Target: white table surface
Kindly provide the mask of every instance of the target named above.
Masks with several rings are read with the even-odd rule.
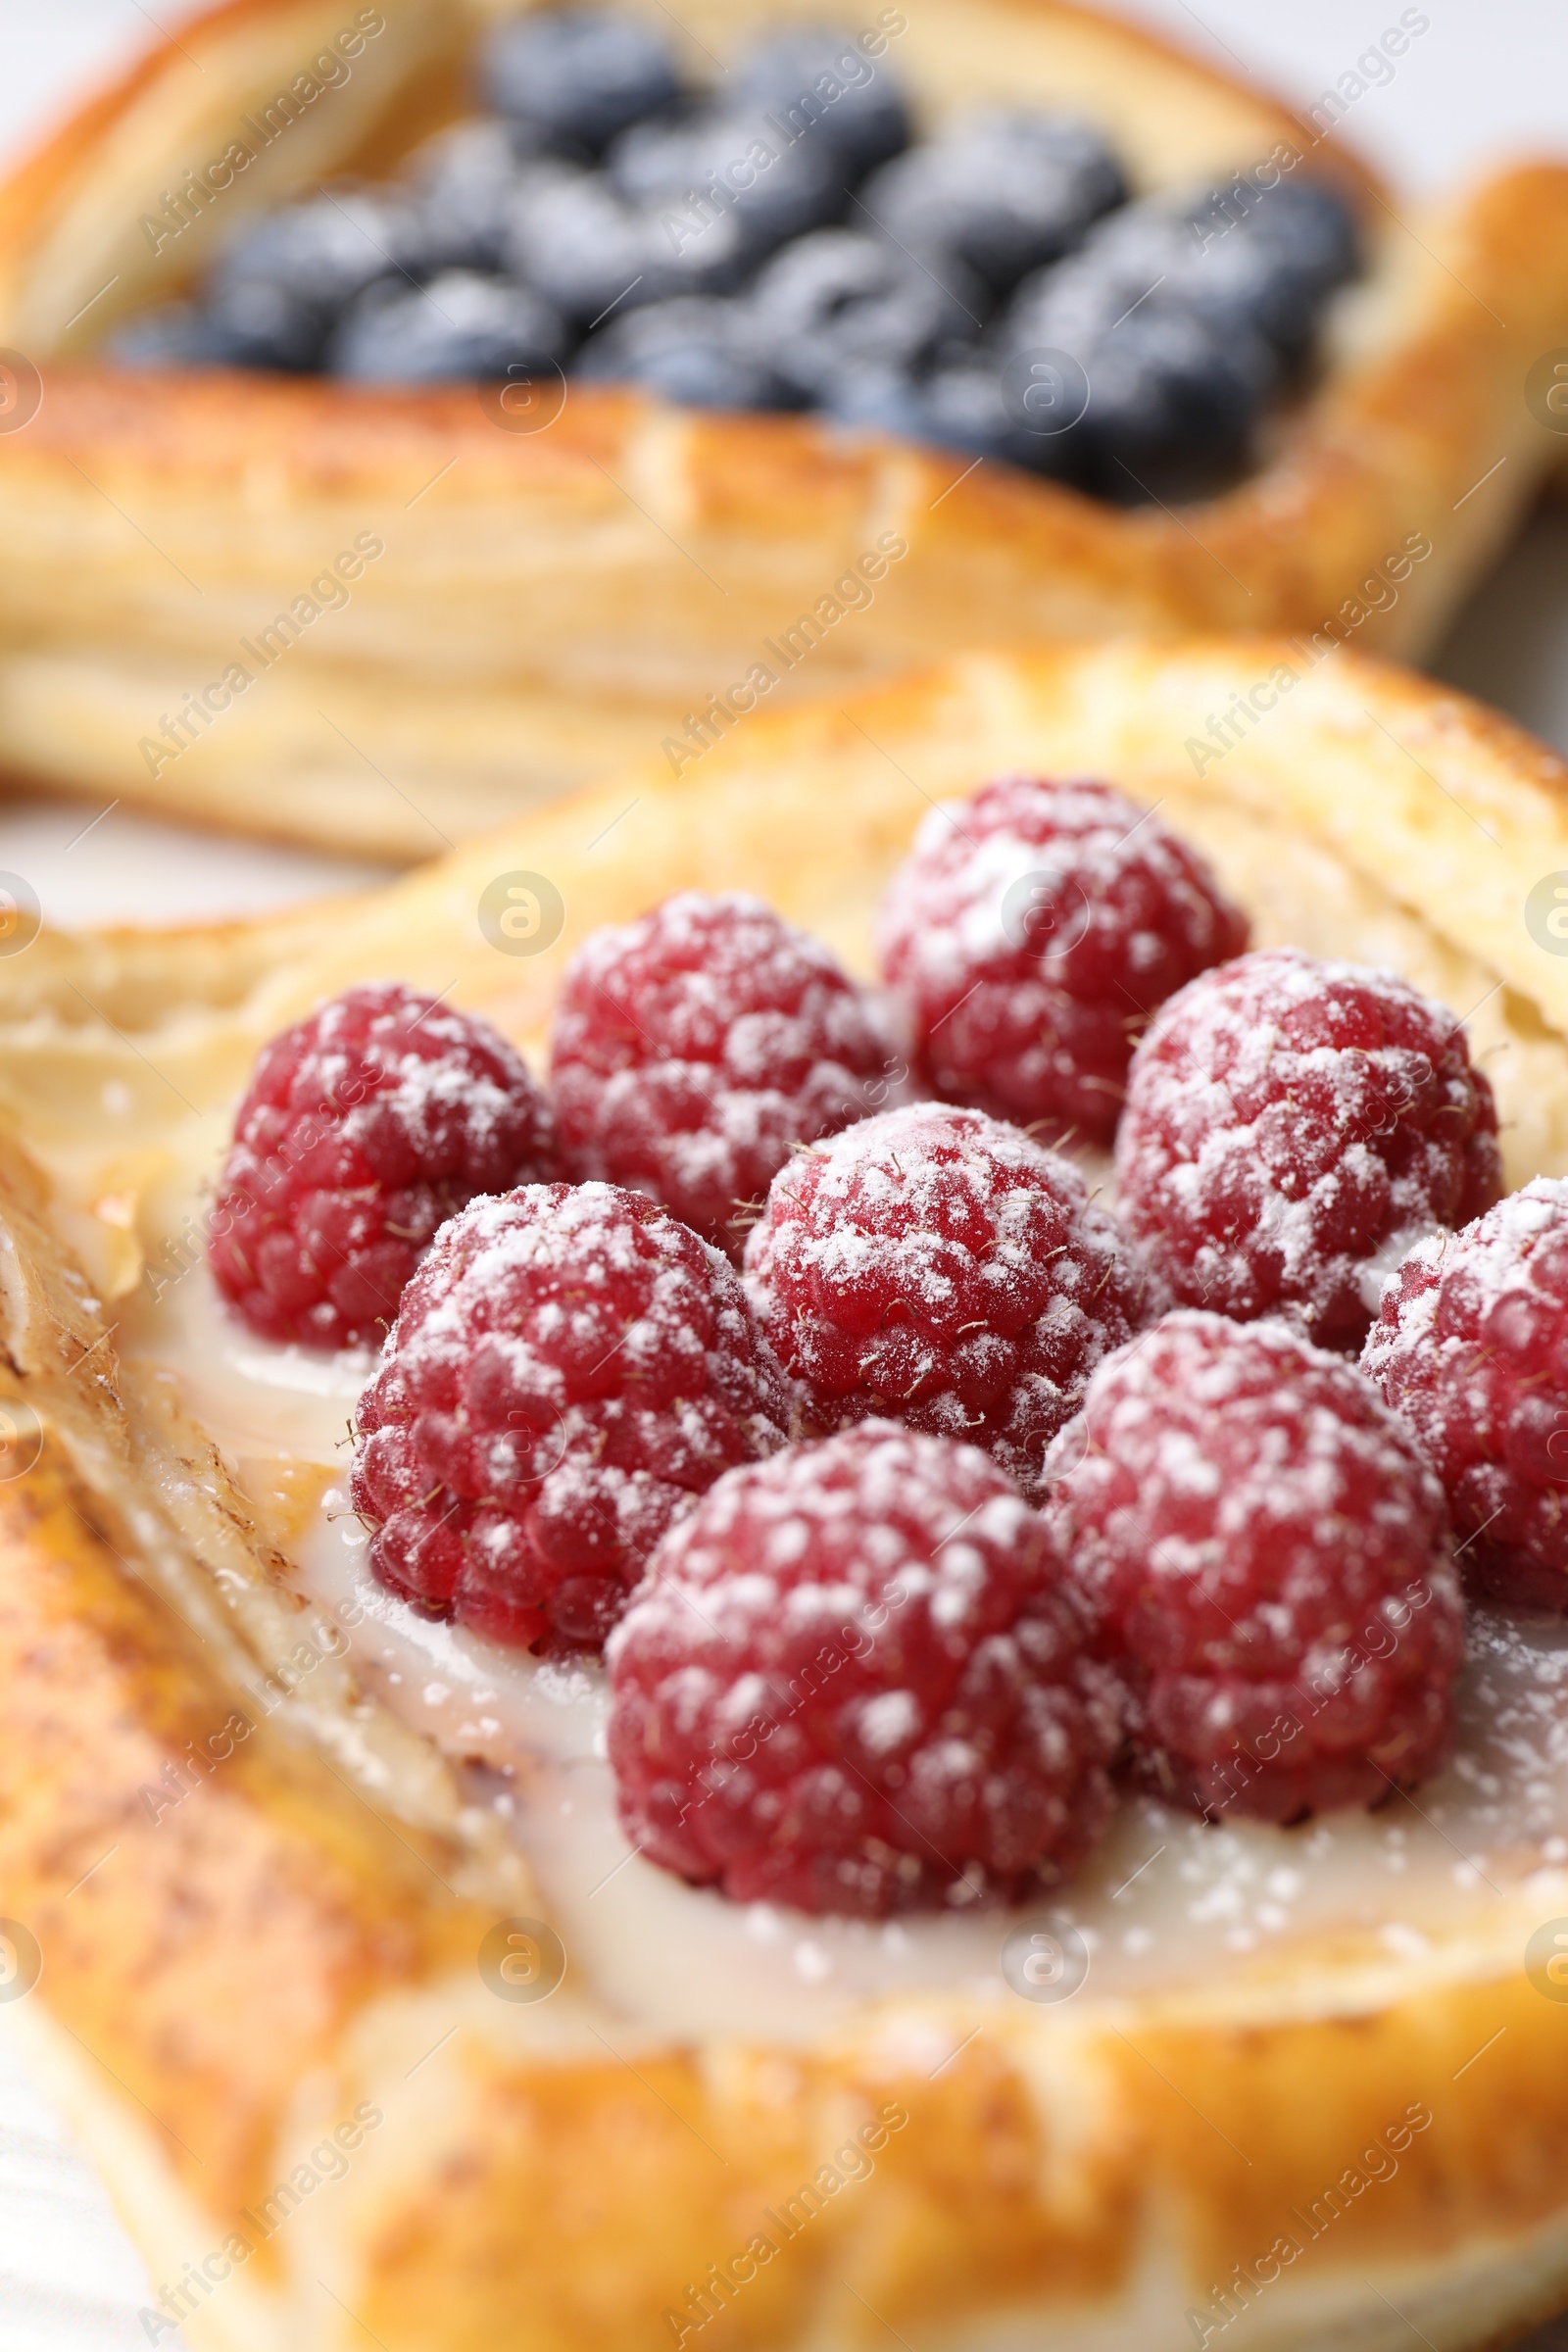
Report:
[[[1568,8],[1556,0],[1429,0],[1431,26],[1400,60],[1394,79],[1355,102],[1345,127],[1399,186],[1422,193],[1528,150],[1568,155]],[[118,2227],[105,2195],[30,2078],[15,2044],[11,2014],[0,2005],[0,2352],[130,2352],[149,2340],[137,2316],[149,2293],[139,2259]],[[30,878],[49,920],[70,926],[119,919],[176,920],[260,909],[375,876],[375,868],[285,850],[259,850],[90,805],[0,802],[0,867]],[[1568,506],[1539,518],[1475,596],[1434,667],[1456,684],[1495,702],[1568,751]],[[1137,13],[1234,71],[1241,67],[1308,105],[1400,14],[1401,0],[1143,0]],[[33,136],[51,111],[184,13],[170,0],[153,11],[129,0],[0,0],[0,159]],[[1520,2352],[1568,2352],[1568,2320],[1547,2329]]]

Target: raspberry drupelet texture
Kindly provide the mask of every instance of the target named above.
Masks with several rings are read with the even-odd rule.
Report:
[[[1445,1486],[1467,1583],[1476,1592],[1527,1607],[1568,1610],[1568,1184],[1560,1178],[1537,1178],[1458,1234],[1430,1237],[1412,1250],[1387,1293],[1363,1352],[1362,1367],[1408,1424]]]
[[[1326,1348],[1358,1348],[1377,1309],[1382,1284],[1422,1233],[1462,1224],[1495,1201],[1501,1183],[1495,1110],[1488,1078],[1472,1065],[1462,1029],[1449,1013],[1392,974],[1278,949],[1246,956],[1193,982],[1160,1011],[1135,1054],[1116,1151],[1119,1215],[1181,1304],[1209,1307],[1241,1321],[1280,1312]]]
[[[900,1096],[902,1072],[865,1001],[825,949],[753,897],[675,895],[632,925],[596,931],[575,956],[564,979],[552,1039],[552,1077],[564,1166],[576,1178],[599,1178],[643,1190],[738,1260],[747,1224],[791,1149],[846,1126]]]
[[[1038,1489],[1046,1446],[1078,1406],[1088,1375],[1145,1319],[1147,1283],[1137,1250],[1089,1200],[1078,1170],[1014,1128],[974,1109],[917,1103],[867,1121],[799,1156],[775,1178],[745,1257],[749,1292],[779,1359],[802,1385],[808,1422],[825,1433],[876,1414],[983,1446],[1028,1494]]]
[[[874,1422],[728,1476],[661,1544],[645,1583],[610,1641],[610,1750],[623,1825],[636,1845],[666,1869],[734,1897],[876,1918],[900,1910],[1018,1899],[1060,1877],[1098,1838],[1109,1809],[1106,1765],[1120,1738],[1114,1677],[1086,1659],[1049,1525],[976,1448]]]
[[[514,1048],[489,1024],[397,982],[353,988],[271,1041],[260,1056],[238,1112],[215,1205],[210,1262],[218,1287],[257,1334],[324,1349],[379,1343],[397,1312],[401,1293],[441,1225],[474,1196],[555,1176],[555,1148],[550,1104]]]
[[[1148,1781],[1167,1795],[1209,1815],[1244,1814],[1285,1823],[1341,1805],[1369,1805],[1430,1777],[1445,1761],[1451,1735],[1451,1684],[1463,1650],[1463,1616],[1440,1486],[1407,1432],[1359,1371],[1274,1320],[1244,1326],[1189,1309],[1171,1315],[1101,1368],[1090,1385],[1083,1417],[1053,1448],[1054,1522],[1100,1654],[1124,1676],[1134,1752]]]
[[[1247,918],[1222,893],[1202,859],[1148,813],[1105,784],[1013,775],[988,783],[968,802],[932,809],[883,901],[879,936],[883,975],[909,1006],[921,1073],[937,1094],[1058,1135],[1073,1128],[1095,1143],[1108,1143],[1117,1123],[1131,1050],[1148,1017],[1175,989],[1247,947]]]
[[[721,1255],[643,1196],[599,1184],[533,1186],[473,1202],[447,1226],[407,1291],[378,1374],[359,1402],[353,1505],[372,1530],[369,1563],[382,1584],[432,1616],[453,1618],[502,1642],[556,1655],[599,1646],[660,1536],[727,1468],[759,1458],[786,1442],[791,1411],[787,1387],[750,1312],[738,1277]]]

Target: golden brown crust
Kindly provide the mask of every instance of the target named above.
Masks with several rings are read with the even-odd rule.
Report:
[[[271,2185],[270,2157],[298,2078],[330,2058],[355,2012],[392,1984],[417,1983],[471,1953],[489,1921],[445,1894],[439,1844],[424,1851],[391,1832],[324,1764],[246,1723],[245,1697],[91,1523],[92,1499],[63,1465],[53,1462],[0,1501],[7,1576],[0,1607],[0,1673],[8,1692],[6,1757],[0,1772],[0,1866],[10,1904],[30,1925],[46,1955],[51,2014],[160,2126],[166,2159],[186,2189],[220,2217]],[[189,1752],[207,1756],[211,1740],[229,1750],[204,1781]]]
[[[156,189],[201,145],[217,89],[248,93],[337,24],[316,0],[243,0],[179,36],[202,70],[168,45],[0,191],[0,331],[43,361],[47,395],[32,424],[0,440],[0,517],[12,556],[0,587],[0,755],[15,772],[236,827],[416,858],[658,744],[761,662],[779,699],[859,686],[954,646],[1199,628],[1339,629],[1360,645],[1409,655],[1430,644],[1558,452],[1519,395],[1531,364],[1568,336],[1568,172],[1546,164],[1505,174],[1459,207],[1405,224],[1371,180],[1287,113],[1116,22],[1050,0],[923,0],[890,53],[918,87],[950,104],[990,89],[1078,98],[1159,185],[1267,158],[1282,140],[1357,190],[1375,256],[1368,283],[1350,299],[1324,385],[1279,426],[1272,459],[1239,490],[1185,511],[1116,510],[1006,469],[782,417],[695,416],[575,380],[549,430],[503,432],[472,387],[386,394],[318,380],[122,376],[81,358],[116,310],[160,296],[244,207],[355,155],[374,110],[397,115],[410,88],[433,120],[451,99],[442,72],[472,34],[466,13],[397,0],[346,84],[274,147],[163,257],[89,233],[101,216],[128,225],[130,178]],[[364,530],[384,544],[343,608],[309,625],[273,667],[242,652]],[[820,627],[808,659],[769,652],[885,534],[905,544],[866,602]],[[240,660],[254,682],[175,758],[158,752],[164,717]],[[722,51],[774,5],[754,0],[692,17],[694,37]]]

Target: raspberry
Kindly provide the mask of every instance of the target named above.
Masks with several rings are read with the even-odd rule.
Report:
[[[1077,1170],[1016,1130],[976,1110],[926,1104],[886,1112],[805,1153],[776,1177],[746,1252],[748,1288],[781,1362],[803,1385],[808,1419],[825,1432],[882,1413],[932,1434],[970,1438],[1029,1494],[1038,1486],[1046,1445],[1077,1408],[1089,1374],[1143,1319],[1144,1270],[1110,1219],[1091,1205]]]
[[[1456,1236],[1434,1236],[1416,1246],[1387,1291],[1362,1355],[1362,1367],[1408,1423],[1445,1485],[1468,1581],[1476,1592],[1522,1606],[1568,1610],[1568,1184],[1561,1179],[1537,1178]]]
[[[1339,1805],[1369,1804],[1430,1776],[1445,1760],[1451,1734],[1450,1688],[1463,1648],[1463,1619],[1440,1487],[1409,1437],[1360,1372],[1273,1320],[1246,1327],[1194,1310],[1175,1312],[1101,1367],[1090,1384],[1083,1420],[1053,1447],[1056,1530],[1095,1631],[1094,1647],[1125,1676],[1135,1751],[1146,1776],[1168,1795],[1209,1815],[1229,1809],[1284,1824]]]
[[[255,1332],[270,1340],[335,1349],[380,1340],[396,1313],[402,1292],[440,1226],[474,1196],[554,1174],[553,1123],[547,1099],[513,1047],[491,1026],[397,982],[355,987],[272,1040],[258,1058],[219,1184],[209,1260],[218,1286]]]
[[[1133,1039],[1158,1004],[1197,973],[1246,948],[1248,924],[1193,851],[1120,794],[1101,783],[1007,776],[989,783],[971,801],[932,809],[884,900],[879,930],[883,972],[911,1006],[923,1073],[934,1092],[1024,1123],[1074,1130],[1106,1145],[1115,1129]]]
[[[707,897],[689,892],[676,895],[632,925],[593,933],[572,960],[564,981],[552,1041],[552,1073],[564,1157],[571,1175],[606,1179],[646,1192],[738,1260],[744,1243],[745,1205],[755,1207],[792,1150],[861,1118],[895,1095],[891,1054],[862,998],[824,948],[749,896]]]
[[[1113,1679],[1086,1658],[1049,1525],[976,1448],[870,1421],[816,1446],[797,1447],[726,1477],[663,1542],[608,1648],[612,1696],[609,1742],[623,1825],[636,1845],[666,1869],[745,1902],[763,1898],[805,1910],[875,1917],[910,1909],[1018,1899],[1061,1876],[1098,1838],[1109,1807],[1106,1766],[1119,1737]]]
[[[1461,1027],[1448,1012],[1388,973],[1274,949],[1245,956],[1194,982],[1160,1011],[1135,1055],[1116,1152],[1120,1216],[1182,1304],[1208,1305],[1240,1321],[1280,1312],[1324,1347],[1358,1348],[1378,1305],[1382,1281],[1425,1231],[1463,1223],[1495,1200],[1501,1186],[1495,1109],[1487,1076],[1472,1067]]]
[[[664,1529],[724,1471],[786,1443],[788,1389],[753,1319],[738,1278],[721,1255],[641,1195],[591,1184],[524,1187],[503,1198],[475,1200],[447,1226],[407,1291],[378,1374],[360,1401],[352,1490],[356,1511],[372,1527],[369,1563],[381,1583],[431,1616],[453,1618],[500,1641],[556,1655],[598,1646]]]

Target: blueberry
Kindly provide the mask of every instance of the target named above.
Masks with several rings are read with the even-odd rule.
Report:
[[[1002,353],[987,347],[953,357],[932,370],[922,387],[926,438],[982,457],[1006,462],[1039,473],[1055,474],[1071,470],[1071,434],[1043,434],[1027,429],[1004,389]]]
[[[562,167],[533,173],[516,203],[502,246],[503,267],[537,287],[568,317],[585,325],[620,303],[655,299],[664,288],[647,283],[655,258],[644,220],[619,201],[600,176]]]
[[[665,43],[636,18],[607,10],[564,9],[508,22],[492,34],[481,57],[481,81],[485,97],[527,143],[540,142],[570,155],[596,157],[620,130],[675,102],[680,90],[679,74]]]
[[[215,364],[293,371],[316,370],[331,318],[319,306],[306,301],[287,288],[272,281],[240,279],[212,288],[202,308],[201,319],[208,360]]]
[[[683,294],[728,291],[739,283],[749,260],[745,241],[733,213],[720,213],[700,224],[624,202],[602,175],[558,167],[536,172],[517,200],[502,251],[505,268],[537,288],[580,327],[593,327],[608,314]]]
[[[1263,334],[1282,352],[1296,357],[1308,343],[1328,292],[1355,268],[1354,225],[1339,198],[1325,188],[1282,181],[1269,192],[1249,188],[1186,200],[1155,198],[1128,207],[1100,223],[1086,239],[1073,265],[1098,280],[1112,317],[1136,305],[1199,316],[1220,330]]]
[[[415,193],[412,206],[411,266],[424,271],[448,268],[496,269],[510,220],[524,180],[524,172],[504,123],[476,119],[459,124],[429,140],[413,159],[411,172]]]
[[[413,241],[413,216],[403,198],[348,188],[296,204],[248,223],[220,254],[209,277],[209,291],[215,298],[242,285],[272,285],[329,318],[373,279],[405,268]]]
[[[1265,338],[1242,319],[1210,316],[1156,291],[1140,301],[1127,284],[1100,271],[1088,246],[1077,256],[1023,282],[997,338],[1004,354],[1046,349],[1063,351],[1078,362],[1089,379],[1089,405],[1083,417],[1061,436],[1061,462],[1099,495],[1126,500],[1148,495],[1199,496],[1245,464],[1260,413],[1277,377],[1277,361]]]
[[[760,109],[797,135],[812,131],[837,147],[858,176],[899,153],[909,139],[909,113],[904,94],[884,61],[868,57],[853,34],[818,25],[784,32],[750,50],[736,74],[736,93],[742,104]]]
[[[837,420],[908,439],[924,441],[1044,472],[1062,471],[1066,460],[1057,440],[1028,433],[1011,413],[1003,390],[1001,354],[974,348],[947,351],[923,376],[885,363],[869,362],[846,371],[831,384],[826,406]]]
[[[884,233],[929,261],[953,255],[976,271],[997,291],[1007,290],[1027,271],[1060,257],[1077,245],[1096,219],[1122,201],[1125,193],[1117,163],[1097,131],[1071,117],[995,111],[967,118],[930,143],[914,148],[880,169],[861,191],[865,212]]]
[[[689,297],[659,303],[615,318],[590,338],[579,357],[577,373],[601,380],[636,380],[672,401],[689,407],[751,410],[799,406],[799,395],[776,374],[760,346],[747,311],[740,304],[710,297]]]
[[[931,437],[923,388],[907,368],[885,361],[869,359],[849,365],[827,384],[823,405],[828,414],[841,423],[913,440]]]
[[[194,303],[184,302],[159,307],[130,318],[111,333],[106,342],[107,357],[122,366],[150,368],[178,368],[223,364],[226,354],[205,314]]]
[[[632,127],[614,143],[606,161],[610,181],[627,201],[658,209],[662,218],[701,227],[719,211],[733,211],[751,257],[759,260],[791,238],[842,218],[848,198],[848,169],[838,148],[809,135],[790,141],[782,129],[768,124],[760,114],[709,107]]]
[[[779,372],[808,396],[830,404],[835,381],[873,364],[911,369],[946,338],[961,337],[979,323],[963,295],[982,300],[972,283],[956,292],[883,239],[847,228],[828,228],[787,245],[760,272],[751,291],[751,305]]]
[[[1323,180],[1282,179],[1268,191],[1246,189],[1247,209],[1233,234],[1261,259],[1264,293],[1259,316],[1282,348],[1292,352],[1302,349],[1315,329],[1327,297],[1357,272],[1360,259],[1356,219],[1346,201]],[[1202,225],[1215,221],[1212,208]]]
[[[561,360],[568,342],[561,315],[532,290],[501,278],[455,270],[442,273],[423,289],[389,280],[372,285],[352,305],[335,331],[328,349],[328,366],[335,374],[367,381],[393,382],[500,378],[514,368],[530,369]]]

